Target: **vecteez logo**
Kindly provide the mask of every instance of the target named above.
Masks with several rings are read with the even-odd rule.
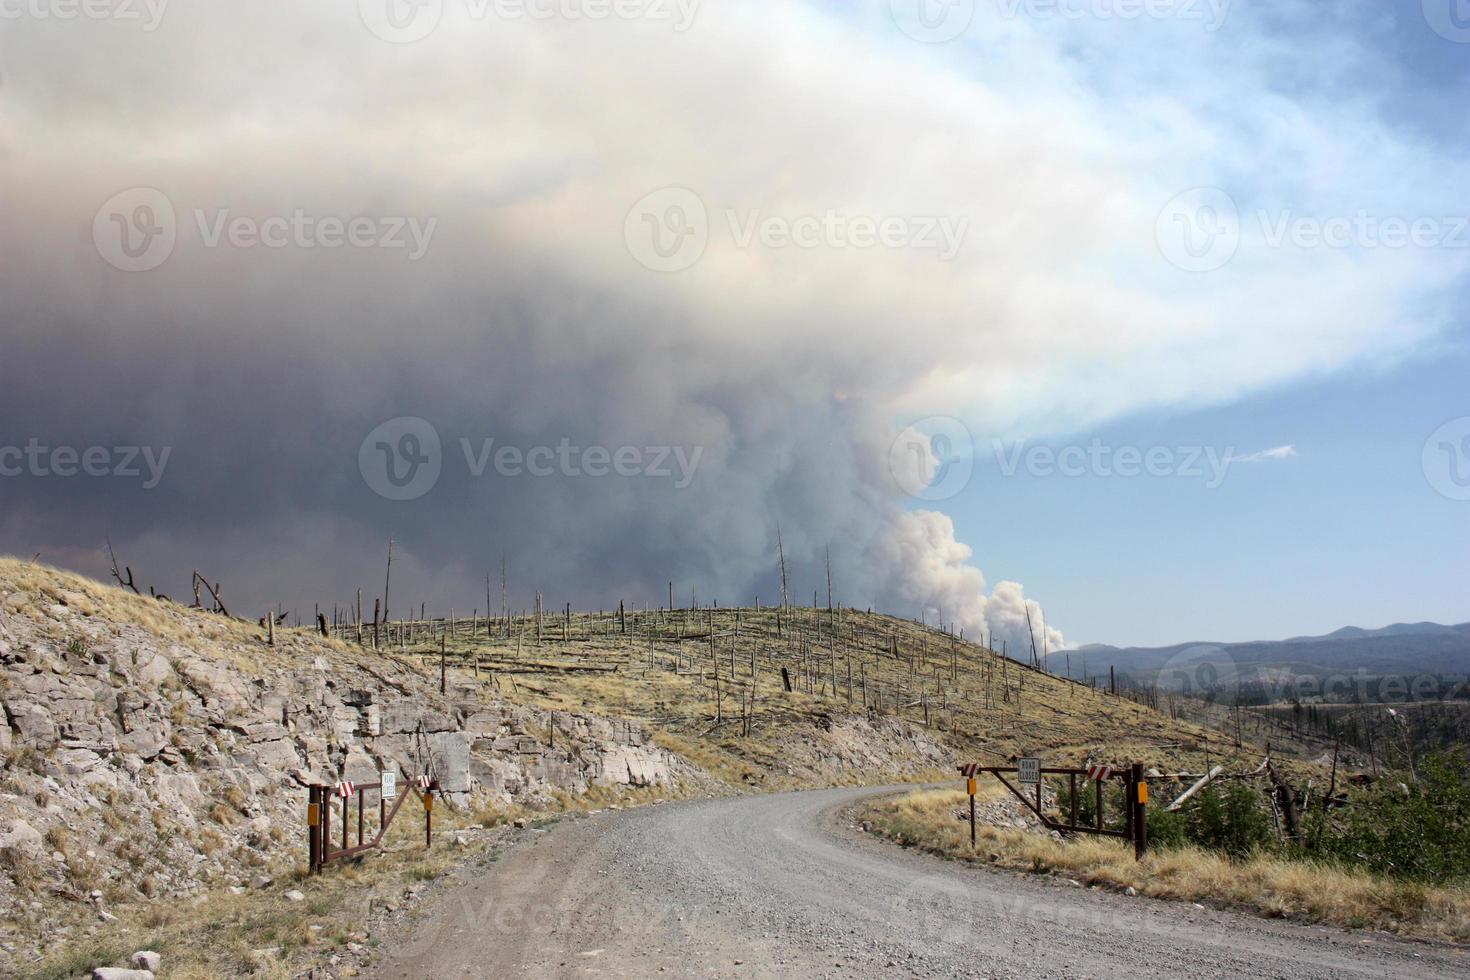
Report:
[[[1455,43],[1470,44],[1470,0],[1422,0],[1424,18],[1433,31],[1442,37]]]
[[[127,189],[106,200],[93,217],[92,238],[97,251],[108,264],[127,273],[149,272],[163,265],[178,249],[181,230],[189,233],[189,246],[209,250],[376,250],[401,254],[412,263],[427,255],[438,225],[438,218],[417,216],[313,213],[299,207],[281,213],[241,214],[226,208],[192,208],[182,226],[172,199],[152,186]]]
[[[1431,487],[1447,500],[1470,501],[1470,417],[1461,417],[1445,423],[1427,439],[1422,452],[1423,471]]]
[[[1234,258],[1241,242],[1241,225],[1238,207],[1230,194],[1217,187],[1199,187],[1184,192],[1171,199],[1160,212],[1156,221],[1155,237],[1160,253],[1172,264],[1184,271],[1202,273],[1220,270]]]
[[[715,232],[723,250],[759,250],[774,255],[825,250],[836,252],[883,250],[929,255],[941,262],[954,261],[966,241],[971,223],[967,215],[870,213],[829,208],[772,213],[760,207],[735,207],[722,209],[723,222],[711,222],[710,212],[701,196],[688,188],[675,186],[659,189],[639,199],[625,216],[624,239],[629,254],[645,268],[662,273],[682,272],[694,266],[704,255]]]
[[[456,0],[452,11],[461,21],[509,23],[524,21],[600,22],[609,20],[644,21],[670,25],[675,33],[684,33],[693,26],[701,0]],[[358,0],[359,17],[369,31],[381,40],[397,44],[410,44],[423,40],[437,31],[444,19],[446,0]]]
[[[890,0],[890,12],[899,30],[912,39],[923,43],[938,44],[956,40],[968,31],[976,15],[976,0]]]
[[[177,240],[177,220],[173,203],[162,191],[149,187],[138,187],[123,191],[108,199],[97,211],[93,223],[93,239],[96,249],[106,262],[123,272],[146,272],[160,267],[173,253]]]
[[[521,446],[499,442],[497,438],[461,436],[457,439],[458,455],[462,455],[468,478],[534,479],[641,478],[665,481],[676,490],[683,491],[693,484],[704,455],[704,446],[668,445],[582,445],[565,435],[552,442]],[[445,454],[439,432],[430,422],[418,417],[398,417],[376,427],[363,439],[358,452],[359,471],[368,487],[383,498],[395,501],[413,501],[426,495],[437,485],[445,464]]]
[[[411,501],[422,497],[432,490],[439,480],[443,465],[443,450],[438,431],[429,421],[416,417],[399,417],[379,425],[365,437],[359,449],[358,460],[360,472],[367,486],[380,496],[393,501]]]
[[[1158,250],[1171,264],[1187,272],[1206,273],[1222,269],[1233,260],[1246,242],[1253,250],[1328,250],[1368,252],[1416,249],[1470,252],[1470,215],[1450,213],[1390,213],[1361,208],[1350,211],[1300,211],[1290,208],[1261,208],[1242,212],[1231,194],[1218,187],[1198,187],[1174,196],[1161,210],[1156,221],[1155,234]]]
[[[134,22],[140,24],[144,32],[152,33],[160,27],[170,0],[0,0],[0,20],[71,21],[75,20]]]
[[[444,0],[358,0],[359,17],[369,31],[382,40],[399,44],[413,43],[424,39],[434,32],[442,20],[444,9]]]
[[[1240,685],[1240,672],[1233,658],[1223,647],[1206,644],[1190,646],[1174,654],[1159,670],[1156,676],[1156,682],[1160,688],[1180,693],[1206,701],[1227,705],[1236,703]]]
[[[682,271],[692,267],[704,255],[709,239],[709,222],[707,210],[700,196],[687,188],[669,187],[652,192],[636,202],[625,217],[624,238],[629,252],[638,263],[653,271],[670,273]]]
[[[919,420],[904,428],[892,442],[889,452],[889,469],[895,483],[902,492],[913,499],[934,502],[952,499],[968,486],[973,476],[975,461],[975,443],[970,430],[958,419],[946,416],[934,416]]]

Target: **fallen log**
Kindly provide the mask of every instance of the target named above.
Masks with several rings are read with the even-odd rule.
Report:
[[[1170,812],[1177,811],[1185,802],[1223,773],[1223,766],[1217,765],[1186,790],[1164,809]]]

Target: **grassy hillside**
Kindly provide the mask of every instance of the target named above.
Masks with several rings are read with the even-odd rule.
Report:
[[[658,731],[660,740],[730,780],[775,789],[821,781],[856,782],[885,778],[867,766],[861,753],[811,742],[813,732],[839,732],[853,720],[919,735],[940,747],[924,775],[952,776],[959,761],[1005,762],[1022,755],[1041,755],[1055,764],[1138,760],[1165,768],[1236,755],[1234,737],[1011,661],[968,641],[908,620],[856,610],[770,607],[579,614],[525,618],[396,624],[379,639],[435,669],[442,650],[447,670],[494,686],[505,698],[546,711],[585,710],[642,720]],[[1241,755],[1259,755],[1259,746],[1246,745]]]

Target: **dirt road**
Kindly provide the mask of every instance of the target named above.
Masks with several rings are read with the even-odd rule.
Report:
[[[847,805],[883,791],[866,788],[748,797],[603,813],[538,832],[479,877],[437,898],[415,930],[383,943],[375,975],[386,978],[527,977],[792,977],[903,976],[1301,978],[1470,976],[1470,957],[1463,951],[1320,927],[1312,927],[1095,891],[1054,879],[1031,879],[914,854],[871,839],[838,818]]]

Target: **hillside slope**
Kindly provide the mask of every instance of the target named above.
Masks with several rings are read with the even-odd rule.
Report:
[[[1164,766],[1226,751],[1223,736],[1017,664],[916,623],[846,610],[680,610],[542,621],[409,624],[384,637],[382,650],[278,627],[273,647],[263,626],[130,593],[48,568],[0,560],[0,950],[30,952],[95,931],[98,905],[125,918],[153,902],[209,894],[303,866],[307,782],[374,781],[381,768],[437,777],[451,811],[476,820],[498,808],[564,806],[584,794],[651,790],[661,797],[950,777],[960,760],[1004,761],[1023,753],[1064,761],[1141,759]]]

